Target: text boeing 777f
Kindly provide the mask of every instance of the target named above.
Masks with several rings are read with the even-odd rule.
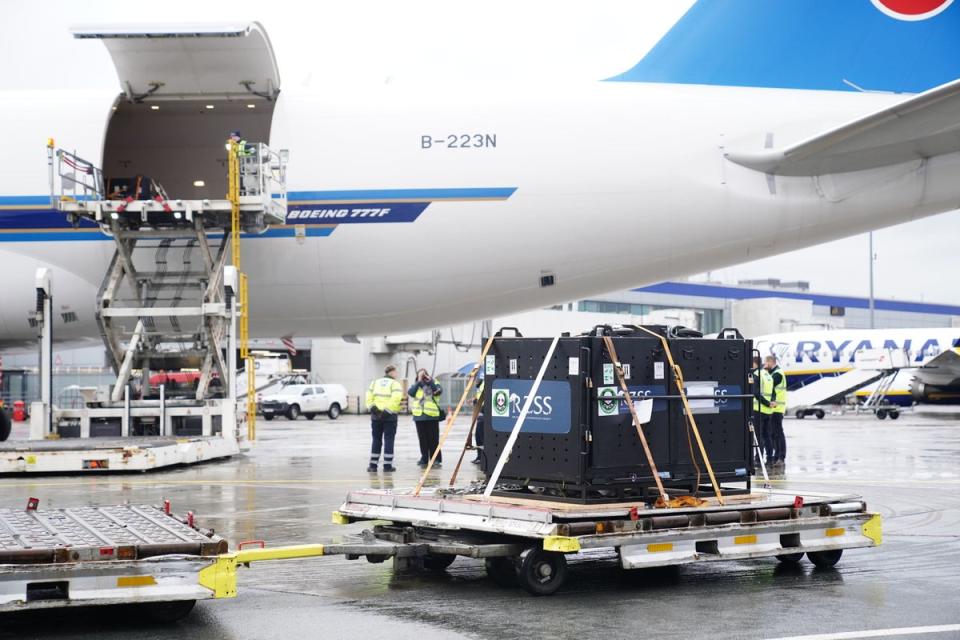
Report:
[[[951,0],[779,0],[698,0],[665,31],[641,61],[625,60],[619,76],[531,91],[423,92],[388,86],[367,92],[293,86],[280,82],[285,61],[275,57],[266,32],[284,16],[215,25],[90,26],[53,34],[41,24],[3,26],[38,30],[37,46],[51,56],[70,46],[108,46],[113,63],[83,67],[82,75],[117,74],[121,92],[64,90],[24,91],[5,86],[0,104],[4,151],[0,156],[0,259],[5,279],[0,316],[0,344],[24,343],[35,338],[27,319],[34,307],[32,279],[36,266],[52,267],[58,313],[72,312],[55,329],[60,340],[96,335],[93,300],[114,246],[97,228],[72,229],[49,205],[44,141],[49,137],[102,167],[107,178],[147,174],[175,198],[221,197],[225,190],[223,138],[231,128],[289,152],[289,224],[243,240],[244,270],[250,274],[254,336],[383,334],[500,314],[739,263],[957,208],[960,203],[960,6]],[[304,40],[300,52],[308,60],[311,42]]]

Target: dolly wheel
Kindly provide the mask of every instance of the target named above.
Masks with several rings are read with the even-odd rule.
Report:
[[[513,587],[517,586],[518,582],[516,559],[511,557],[490,557],[485,560],[486,571],[489,577],[498,585],[504,587]]]
[[[180,620],[187,616],[193,609],[196,603],[196,600],[178,600],[180,601],[157,602],[143,605],[143,611],[146,617],[155,622],[164,623],[172,623]]]
[[[433,554],[429,553],[423,556],[423,565],[426,570],[439,573],[445,571],[455,560],[457,556],[450,554]]]
[[[805,553],[801,552],[796,553],[790,553],[777,555],[776,557],[778,561],[784,564],[798,564],[802,559]]]
[[[843,549],[835,549],[816,552],[807,552],[807,556],[814,565],[819,568],[830,568],[837,564],[841,557],[843,552]]]
[[[567,563],[565,557],[562,553],[548,551],[538,548],[532,548],[523,555],[518,573],[520,585],[533,595],[552,595],[564,584],[567,574]]]

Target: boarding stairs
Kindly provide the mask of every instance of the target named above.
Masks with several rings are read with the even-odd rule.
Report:
[[[811,407],[840,403],[849,394],[875,382],[879,383],[868,400],[872,406],[878,406],[884,402],[886,394],[891,387],[898,371],[909,366],[908,357],[903,351],[892,349],[874,349],[859,351],[855,354],[853,368],[837,376],[824,377],[795,390],[789,391],[787,413],[799,413]]]

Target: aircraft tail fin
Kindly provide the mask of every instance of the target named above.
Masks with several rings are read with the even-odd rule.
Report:
[[[918,93],[960,78],[960,1],[937,0],[697,0],[691,8],[635,67],[609,80],[615,81],[696,84],[817,90],[872,91]]]

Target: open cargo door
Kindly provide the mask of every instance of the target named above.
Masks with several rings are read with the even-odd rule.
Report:
[[[102,40],[111,55],[123,90],[128,100],[139,103],[147,99],[187,99],[191,98],[224,99],[258,97],[273,100],[279,91],[280,81],[276,60],[267,33],[258,22],[197,25],[157,26],[118,25],[81,27],[70,30],[76,38]]]

